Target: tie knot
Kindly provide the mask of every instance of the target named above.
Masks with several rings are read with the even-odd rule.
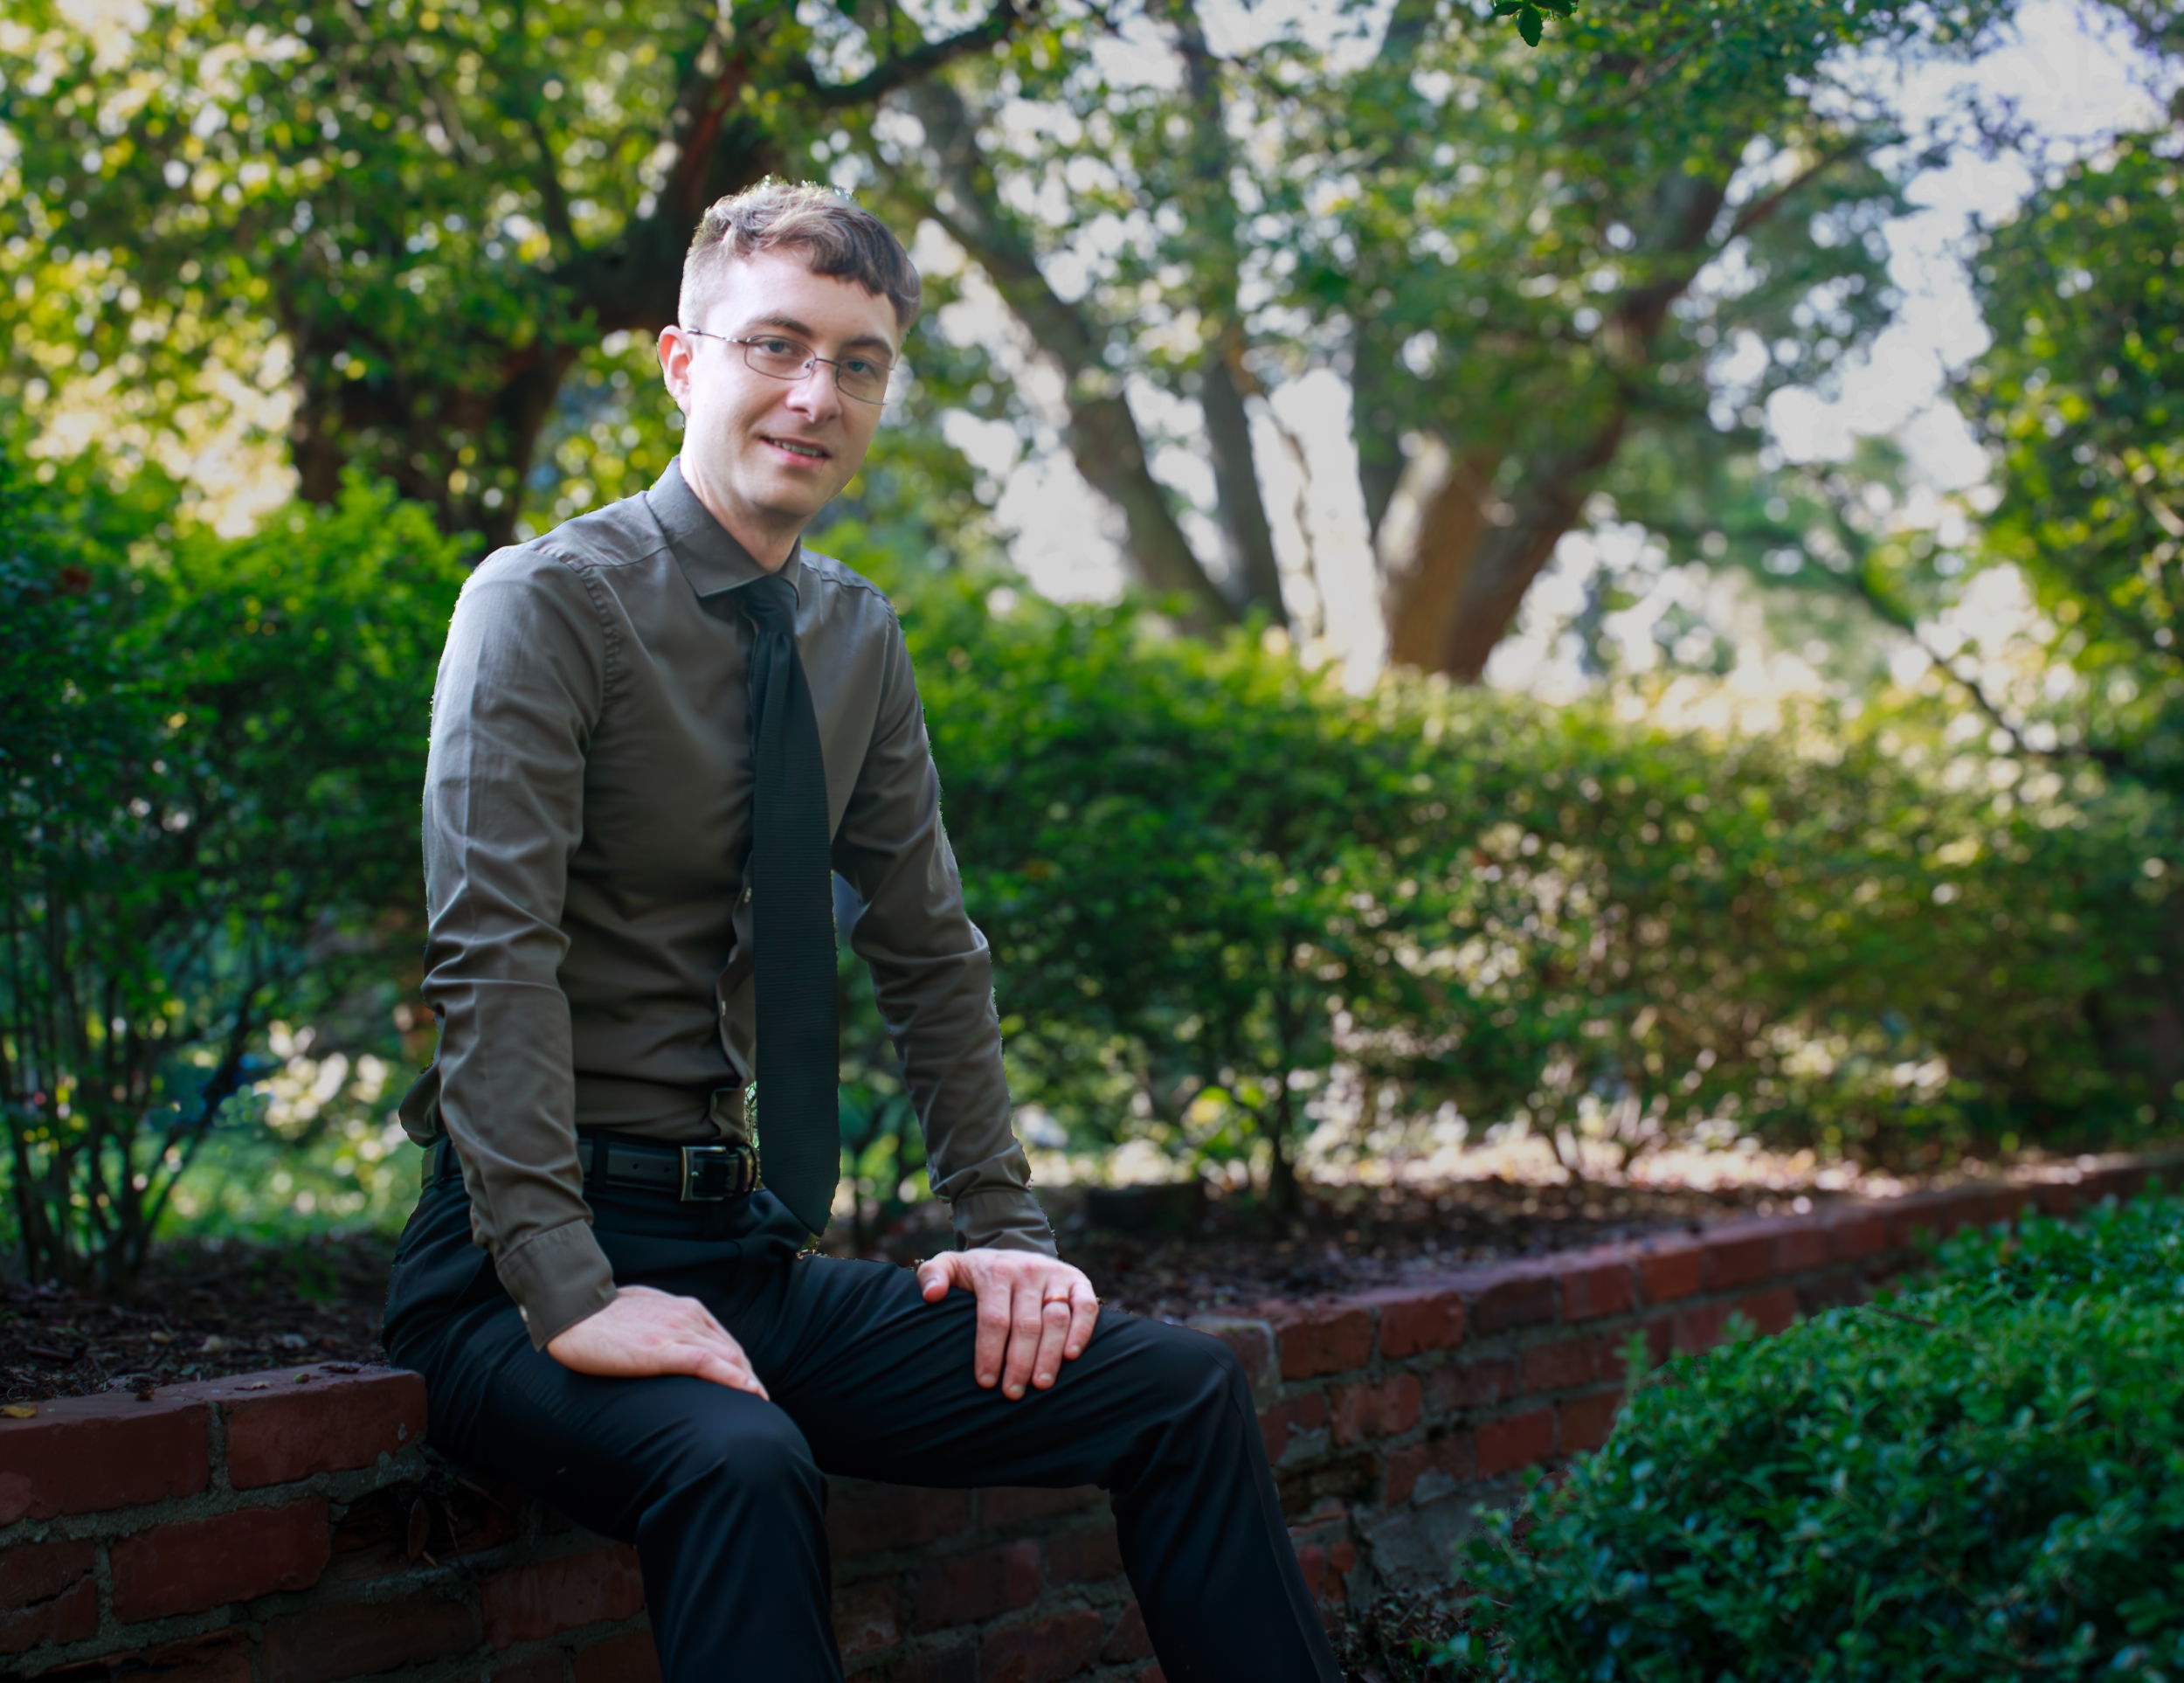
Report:
[[[740,588],[738,596],[747,614],[760,631],[794,636],[796,595],[790,584],[778,574],[765,574]]]

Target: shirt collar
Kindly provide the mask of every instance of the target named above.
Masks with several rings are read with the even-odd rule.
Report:
[[[670,461],[654,485],[646,494],[646,504],[668,538],[673,553],[693,589],[701,599],[740,587],[766,575],[766,571],[702,503],[681,474],[679,456]],[[800,598],[801,544],[799,539],[778,573]]]

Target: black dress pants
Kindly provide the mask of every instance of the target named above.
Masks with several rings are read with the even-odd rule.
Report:
[[[700,1299],[742,1345],[772,1401],[687,1376],[615,1379],[577,1375],[536,1350],[486,1254],[472,1243],[467,1197],[453,1181],[426,1191],[404,1234],[390,1282],[385,1342],[393,1359],[426,1379],[433,1444],[453,1458],[501,1474],[595,1531],[636,1547],[666,1683],[833,1683],[843,1675],[832,1627],[823,1473],[934,1487],[1100,1485],[1110,1493],[1123,1555],[1163,1670],[1171,1683],[1331,1683],[1338,1673],[1290,1545],[1242,1371],[1224,1344],[1193,1331],[1103,1310],[1090,1345],[1050,1389],[1013,1402],[974,1382],[974,1299],[962,1290],[927,1305],[910,1271],[882,1264],[791,1254],[783,1235],[795,1226],[768,1192],[722,1203],[682,1203],[654,1193],[594,1187],[586,1195],[618,1281]]]

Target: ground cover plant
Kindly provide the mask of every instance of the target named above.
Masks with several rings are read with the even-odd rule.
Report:
[[[1608,1444],[1475,1538],[1460,1565],[1471,1630],[1445,1651],[1455,1675],[1541,1683],[1925,1680],[2184,1676],[2184,1201],[2153,1199],[2070,1226],[2035,1218],[2017,1236],[1987,1235],[1952,1244],[1925,1285],[1870,1306],[1832,1310],[1780,1335],[1677,1361],[1635,1392]]]

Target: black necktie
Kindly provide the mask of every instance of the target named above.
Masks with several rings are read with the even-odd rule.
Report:
[[[764,1185],[815,1235],[826,1227],[840,1171],[838,1095],[839,1034],[828,807],[823,758],[813,701],[795,641],[795,592],[780,576],[768,574],[735,592],[755,628],[750,696],[756,788],[753,843],[747,871],[752,891],[759,1091],[757,1115]]]

